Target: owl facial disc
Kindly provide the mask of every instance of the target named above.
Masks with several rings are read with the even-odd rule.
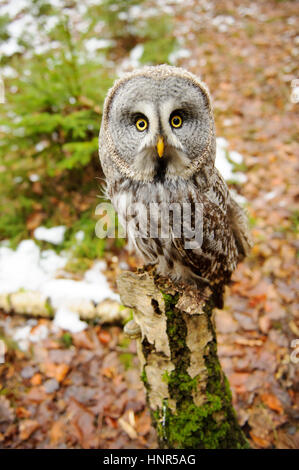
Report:
[[[157,172],[161,165],[156,162],[163,160],[163,167],[165,174],[165,178],[180,178],[187,179],[193,174],[206,162],[214,161],[215,155],[215,144],[214,123],[209,94],[205,86],[198,78],[182,69],[168,66],[147,67],[129,74],[117,81],[106,98],[103,113],[102,133],[109,151],[109,157],[113,162],[120,173],[137,181],[154,181],[157,177]]]

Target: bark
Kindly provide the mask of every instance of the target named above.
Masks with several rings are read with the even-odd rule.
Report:
[[[132,336],[140,336],[137,340],[137,349],[141,367],[141,377],[145,385],[148,404],[161,448],[248,448],[249,446],[243,433],[238,424],[232,404],[229,385],[218,360],[215,329],[213,319],[213,308],[221,299],[206,286],[199,289],[176,288],[170,281],[157,277],[153,271],[141,270],[137,273],[125,272],[119,277],[118,286],[122,302],[134,311],[134,320],[126,329]]]
[[[55,314],[55,309],[44,295],[35,291],[20,291],[9,294],[0,294],[0,309],[9,314],[18,314],[32,317],[53,318]],[[117,301],[107,299],[95,305],[92,301],[87,301],[75,302],[73,306],[69,305],[70,309],[78,313],[81,320],[88,321],[96,321],[101,324],[108,323],[122,323],[128,318],[128,311],[121,309]]]

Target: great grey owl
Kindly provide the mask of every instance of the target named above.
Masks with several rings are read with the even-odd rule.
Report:
[[[245,214],[232,197],[225,182],[214,165],[216,151],[213,113],[208,88],[197,77],[184,69],[166,65],[160,65],[141,68],[120,78],[110,90],[105,100],[99,142],[99,155],[107,183],[107,192],[123,226],[134,219],[136,226],[129,226],[127,234],[131,244],[148,264],[154,264],[159,274],[184,283],[203,281],[213,284],[228,282],[237,263],[248,253],[251,243]],[[151,206],[156,207],[160,205],[164,207],[159,216],[153,210],[152,218],[160,230],[167,223],[170,228],[168,234],[162,236],[156,231],[136,234],[136,228],[144,227],[147,209]],[[189,245],[193,229],[203,232],[200,243]],[[187,231],[183,225],[189,222],[176,210],[190,207],[190,223]],[[197,207],[202,216],[200,228],[195,226]],[[169,218],[164,211],[167,206],[171,207]]]

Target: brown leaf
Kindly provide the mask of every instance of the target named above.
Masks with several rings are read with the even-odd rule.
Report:
[[[26,440],[38,429],[39,425],[39,423],[35,420],[26,419],[26,420],[20,422],[19,429],[20,435],[20,439],[22,440]]]
[[[30,411],[26,408],[21,406],[21,407],[16,408],[16,416],[19,418],[29,418],[31,415]]]
[[[119,428],[118,427],[118,423],[116,419],[112,418],[109,416],[105,416],[104,419],[105,423],[109,426],[115,429]]]
[[[50,362],[43,364],[42,367],[44,374],[48,377],[55,378],[58,382],[62,382],[63,380],[66,376],[70,368],[67,364],[61,364],[49,363]]]
[[[55,422],[54,423],[49,433],[51,445],[55,445],[64,440],[65,432],[65,423],[63,419],[62,419]]]
[[[138,435],[144,436],[148,434],[150,432],[151,426],[151,419],[148,411],[146,410],[145,410],[141,413],[140,413],[136,419],[136,428]]]
[[[40,182],[41,181],[35,181],[32,185],[32,189],[33,193],[40,195],[43,193],[42,186]]]
[[[68,408],[68,412],[70,416],[70,424],[72,425],[72,429],[78,440],[83,448],[97,448],[99,441],[99,437],[96,433],[94,422],[95,422],[95,417],[93,413],[87,408],[83,404],[79,403],[76,399],[72,397],[69,404]]]
[[[35,373],[37,374],[34,374],[30,381],[33,386],[37,386],[41,384],[42,382],[42,375],[39,373]]]
[[[249,433],[253,441],[258,447],[265,448],[269,447],[271,445],[271,441],[267,439],[263,438],[259,436],[256,436],[251,430]]]
[[[277,437],[275,441],[275,444],[278,449],[298,449],[299,447],[299,431],[292,435],[287,433],[283,430],[278,430],[277,435]]]
[[[29,231],[31,231],[37,228],[41,223],[45,217],[45,214],[41,212],[35,212],[31,214],[30,214],[27,219],[26,222],[26,226]]]
[[[8,423],[13,421],[14,419],[14,412],[10,405],[10,404],[9,400],[5,397],[4,396],[0,396],[0,423],[4,422]]]
[[[47,395],[43,387],[41,386],[35,386],[37,387],[32,387],[27,394],[27,399],[32,402],[36,403],[40,403],[49,398],[49,395]]]
[[[136,431],[131,424],[126,421],[122,418],[119,418],[118,420],[118,424],[119,422],[121,428],[127,433],[130,438],[131,439],[135,439],[137,438],[137,434]]]
[[[268,393],[262,393],[261,396],[262,401],[271,409],[278,412],[279,414],[283,414],[283,408],[279,400],[275,395]]]
[[[74,344],[77,348],[81,348],[85,349],[92,350],[95,348],[95,345],[88,331],[83,331],[72,335],[73,340]]]
[[[98,335],[98,337],[101,343],[104,344],[108,344],[111,340],[111,336],[109,332],[105,330],[101,330]]]
[[[238,323],[234,320],[232,316],[229,312],[216,310],[216,315],[215,317],[217,329],[220,333],[231,333],[237,331],[238,327]]]
[[[108,378],[113,379],[114,376],[115,378],[116,372],[116,371],[114,367],[108,367],[101,369],[102,376],[103,375]]]

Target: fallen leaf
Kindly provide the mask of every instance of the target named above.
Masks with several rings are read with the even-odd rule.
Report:
[[[95,425],[95,417],[93,413],[87,408],[82,404],[72,397],[69,404],[68,409],[69,418],[70,424],[75,435],[78,440],[83,448],[97,448],[99,441],[99,435],[97,435]]]
[[[34,374],[30,381],[33,386],[37,386],[41,384],[42,382],[42,375],[39,373],[35,373],[37,374]]]
[[[63,380],[66,376],[70,368],[67,364],[43,363],[42,369],[44,373],[47,377],[55,378],[58,382],[62,382]]]
[[[108,378],[112,379],[116,375],[116,371],[114,367],[108,367],[101,369],[102,376],[103,375]]]
[[[136,439],[137,437],[137,433],[135,429],[134,429],[132,425],[127,422],[122,418],[120,418],[119,417],[118,422],[123,430],[128,434],[131,439]]]
[[[93,350],[95,347],[95,345],[90,336],[89,332],[87,331],[83,331],[72,335],[74,345],[78,348],[88,349],[89,350]]]
[[[0,396],[0,423],[6,422],[7,423],[12,422],[14,419],[14,412],[13,408],[11,408],[9,400],[5,397],[4,396]]]
[[[51,445],[55,445],[58,443],[63,441],[64,440],[65,430],[65,422],[62,418],[54,423],[49,433]]]
[[[21,421],[19,426],[20,438],[22,440],[26,440],[38,429],[39,425],[39,423],[35,420],[26,419],[23,421]]]
[[[279,414],[283,414],[283,408],[279,400],[275,395],[268,393],[263,393],[261,396],[262,401],[271,409],[278,412]]]
[[[35,386],[37,387],[33,387],[28,391],[27,395],[27,399],[32,402],[36,403],[40,403],[49,398],[49,395],[47,395],[43,387],[41,386]]]
[[[269,447],[271,445],[271,441],[267,440],[269,439],[262,438],[258,436],[256,436],[251,430],[249,433],[253,441],[258,447],[265,448]]]
[[[41,225],[41,223],[45,217],[45,214],[41,212],[35,212],[31,214],[30,214],[27,219],[26,222],[26,226],[29,231],[35,230],[35,229]]]
[[[98,337],[101,343],[104,344],[108,344],[111,340],[111,336],[108,331],[104,330],[101,330],[98,335]]]
[[[26,408],[21,406],[16,408],[16,416],[19,418],[29,418],[31,415],[30,411]]]

